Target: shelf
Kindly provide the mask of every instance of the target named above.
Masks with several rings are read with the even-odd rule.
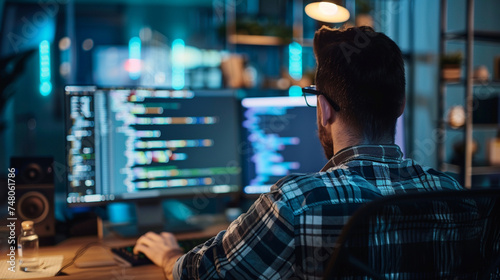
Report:
[[[447,29],[448,4],[453,1],[440,0],[440,16],[439,53],[441,57],[446,53],[447,43],[453,43],[457,42],[465,46],[464,62],[461,66],[462,70],[462,76],[456,80],[444,80],[441,73],[438,89],[439,94],[438,99],[438,113],[440,119],[446,118],[445,114],[447,114],[446,92],[449,86],[458,86],[464,89],[463,99],[465,114],[465,127],[456,129],[463,132],[464,149],[459,155],[463,160],[462,166],[446,163],[446,150],[445,141],[441,141],[437,143],[437,155],[438,165],[442,170],[458,173],[462,183],[467,188],[471,188],[472,181],[471,178],[474,175],[485,175],[500,174],[500,166],[490,166],[486,164],[473,162],[474,131],[478,129],[497,129],[496,125],[482,125],[473,123],[476,112],[471,101],[474,100],[487,99],[482,94],[488,93],[488,97],[498,97],[500,93],[500,82],[495,80],[485,82],[479,81],[474,79],[473,71],[463,71],[467,69],[472,70],[474,67],[474,44],[489,43],[500,44],[500,32],[496,31],[474,30],[474,0],[466,0],[466,16],[463,20],[466,28],[459,31],[455,30],[451,31]],[[443,121],[438,121],[438,132],[441,137],[446,137],[446,133],[451,129],[444,124]],[[489,110],[481,110],[480,112],[484,114],[490,114]],[[495,52],[491,52],[488,56],[495,56]],[[489,105],[496,106],[496,105],[486,100]],[[477,118],[479,122],[483,118]],[[493,24],[491,27],[496,28]]]
[[[473,130],[496,130],[500,129],[500,124],[473,124]],[[451,127],[447,122],[445,122],[446,125],[446,129],[454,131],[462,131],[464,130],[464,126],[456,128],[455,127]]]
[[[473,124],[473,129],[477,129],[492,130],[496,130],[500,129],[500,124]]]
[[[500,173],[500,166],[472,166],[472,175],[499,175]],[[445,172],[460,173],[460,168],[458,165],[446,163],[443,163],[441,170]]]
[[[488,81],[484,82],[476,80],[473,81],[473,86],[475,87],[488,86],[492,87],[496,87],[500,88],[500,81]],[[448,86],[465,86],[466,82],[466,80],[465,79],[455,80],[447,80],[443,79],[442,82],[446,84]]]
[[[233,44],[249,45],[272,46],[280,46],[285,45],[285,42],[279,37],[272,36],[250,35],[235,34],[229,36],[229,42]]]
[[[441,171],[445,172],[458,173],[456,174],[460,173],[460,167],[458,165],[446,163],[443,163],[440,169]]]
[[[500,43],[500,32],[492,31],[485,31],[478,30],[474,31],[474,41],[487,42]],[[444,39],[447,40],[461,40],[466,41],[467,37],[467,32],[448,32],[444,34]]]
[[[248,45],[273,46],[282,46],[287,44],[281,38],[273,36],[249,35],[235,34],[228,37],[229,42],[233,44]],[[295,40],[303,47],[313,47],[313,39],[303,39],[301,40]],[[413,54],[410,52],[402,52],[402,56],[404,60],[410,60],[413,58]],[[499,84],[500,87],[500,81]]]
[[[500,174],[500,166],[473,166],[472,169],[472,175],[496,175]]]

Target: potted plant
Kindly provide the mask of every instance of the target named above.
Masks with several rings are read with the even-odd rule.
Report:
[[[446,54],[441,57],[441,75],[444,80],[459,80],[461,77],[461,66],[463,58],[462,53],[460,52],[453,52],[455,53]]]

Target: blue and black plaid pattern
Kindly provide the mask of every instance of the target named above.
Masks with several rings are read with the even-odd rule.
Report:
[[[462,188],[454,179],[429,167],[424,167],[409,159],[402,159],[402,152],[397,145],[364,145],[347,148],[337,153],[320,172],[309,174],[294,174],[284,177],[274,185],[269,193],[261,195],[249,210],[232,223],[227,229],[205,243],[196,247],[178,260],[174,269],[174,279],[322,279],[324,268],[333,250],[333,246],[342,228],[352,214],[362,205],[383,196],[402,193],[421,192],[450,189],[457,190]]]

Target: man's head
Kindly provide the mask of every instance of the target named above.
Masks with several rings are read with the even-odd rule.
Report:
[[[394,139],[396,119],[403,113],[405,101],[405,79],[404,64],[401,52],[397,45],[384,34],[375,32],[371,27],[355,27],[342,30],[335,30],[327,27],[323,27],[316,32],[314,39],[314,51],[317,61],[316,84],[318,90],[339,105],[340,109],[336,114],[350,130],[345,132],[354,135],[369,143],[393,143]],[[324,136],[320,125],[320,137],[325,141],[332,141],[328,135]]]

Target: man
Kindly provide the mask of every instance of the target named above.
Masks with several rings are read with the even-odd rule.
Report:
[[[390,38],[367,27],[334,30],[324,27],[316,32],[314,39],[314,51],[317,61],[316,88],[308,88],[303,91],[317,95],[317,122],[320,140],[326,155],[330,160],[320,172],[311,174],[294,174],[283,178],[272,187],[270,192],[261,196],[249,210],[211,240],[183,255],[174,237],[168,233],[157,234],[149,233],[138,239],[134,252],[142,251],[158,265],[163,267],[167,278],[204,279],[321,279],[334,244],[343,226],[353,212],[365,203],[385,195],[446,189],[461,189],[460,185],[452,178],[431,168],[424,167],[409,159],[402,160],[402,152],[394,143],[396,119],[403,113],[405,102],[405,78],[403,61],[400,49]]]

